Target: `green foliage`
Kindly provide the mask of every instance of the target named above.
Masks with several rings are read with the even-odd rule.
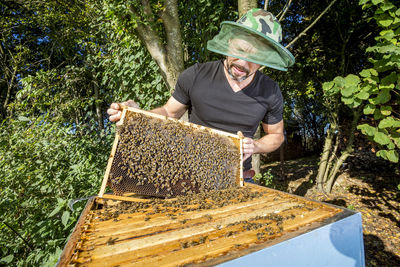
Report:
[[[148,109],[163,104],[170,95],[156,64],[136,35],[134,21],[125,17],[127,9],[121,1],[92,1],[76,2],[51,0],[34,2],[29,1],[0,6],[3,15],[0,21],[3,29],[1,37],[8,57],[1,58],[3,66],[13,66],[6,72],[1,72],[1,77],[6,77],[15,70],[14,80],[9,78],[9,102],[5,103],[7,88],[1,83],[1,98],[2,116],[6,118],[0,126],[0,211],[4,218],[0,224],[0,264],[19,266],[54,266],[84,204],[80,202],[75,205],[76,211],[70,210],[67,205],[70,200],[92,195],[98,192],[113,140],[114,128],[107,121],[105,111],[111,102],[135,99],[142,108]],[[226,13],[220,11],[210,30],[210,35],[217,32],[216,26]],[[189,47],[192,54],[200,50],[199,43],[194,41]],[[207,15],[202,15],[197,30],[207,24]],[[207,5],[200,11],[209,14],[213,9],[213,5]],[[156,11],[164,7],[155,0],[152,7]],[[16,34],[25,34],[26,40],[12,38]],[[190,16],[185,10],[185,6],[181,4],[180,8],[188,20]],[[154,27],[161,27],[160,21],[155,21]],[[219,11],[227,7],[219,3]],[[198,3],[191,3],[195,6],[203,6]],[[18,41],[21,45],[15,50]],[[160,33],[164,29],[156,28]]]
[[[337,97],[327,100],[321,87],[322,81],[328,81],[333,80],[335,76],[354,73],[362,68],[367,61],[364,49],[373,43],[373,39],[376,29],[375,25],[367,20],[368,14],[364,13],[357,4],[358,0],[337,1],[321,19],[304,35],[293,45],[289,49],[296,58],[296,64],[289,69],[287,73],[268,71],[268,75],[278,82],[285,98],[284,115],[285,122],[292,121],[297,123],[299,130],[298,134],[302,136],[305,152],[316,154],[321,152],[326,134],[327,123],[332,123],[332,116],[335,117],[336,103]],[[313,1],[305,2],[293,1],[284,20],[281,22],[284,34],[283,44],[287,44],[315,20],[326,7],[325,2]],[[282,3],[278,1],[271,1],[268,9],[275,14],[279,13]],[[287,131],[291,130],[286,127]]]
[[[183,40],[184,40],[185,60],[185,66],[187,67],[199,62],[203,62],[215,60],[222,58],[222,56],[205,49],[208,41],[218,34],[221,22],[229,20],[234,21],[238,19],[238,12],[237,1],[222,0],[203,0],[199,1],[179,1],[179,9]]]
[[[33,249],[26,245],[24,241],[8,228],[1,224],[0,241],[2,261],[12,261],[14,265],[26,265],[37,266],[49,260],[53,254],[59,253],[64,245],[65,239],[71,231],[82,209],[83,202],[74,212],[68,209],[68,200],[96,194],[102,178],[112,141],[110,136],[99,137],[95,135],[76,136],[74,133],[78,131],[79,125],[74,127],[65,127],[47,122],[47,116],[31,117],[19,116],[19,120],[11,120],[4,123],[0,133],[0,208],[3,220],[24,237]],[[12,259],[10,255],[15,255]]]
[[[141,108],[149,109],[162,105],[170,96],[168,86],[163,79],[158,66],[152,58],[146,48],[138,37],[135,30],[138,23],[150,24],[162,37],[164,34],[160,17],[151,18],[145,15],[143,8],[139,1],[130,1],[126,2],[111,0],[106,0],[103,6],[99,7],[101,11],[97,18],[97,22],[101,24],[101,29],[109,38],[107,46],[103,48],[99,64],[103,70],[101,84],[106,87],[112,94],[109,99],[110,102],[117,101],[125,101],[129,99],[133,99],[139,104]],[[162,6],[157,1],[153,1],[151,6],[154,8],[155,15]],[[136,12],[132,12],[133,8]]]
[[[274,176],[271,172],[271,169],[268,169],[268,170],[261,174],[262,173],[258,173],[254,176],[254,180],[259,184],[268,187],[274,188],[273,183],[274,185]]]
[[[340,94],[342,102],[348,107],[352,109],[362,106],[364,115],[368,116],[370,123],[363,123],[358,125],[358,129],[371,140],[378,144],[381,148],[376,155],[393,162],[399,162],[399,156],[398,151],[400,148],[400,113],[394,111],[400,102],[399,92],[400,88],[399,82],[400,56],[400,49],[399,45],[400,37],[400,10],[388,1],[360,1],[364,8],[369,8],[377,4],[374,18],[379,26],[383,28],[376,38],[377,44],[365,50],[374,54],[369,60],[373,64],[373,68],[363,69],[359,74],[359,76],[352,74],[342,77],[338,76],[332,81],[323,84],[324,93],[329,97]]]
[[[114,43],[109,44],[109,53],[102,55],[98,65],[103,69],[102,76],[101,85],[109,90],[110,94],[109,98],[109,102],[119,102],[131,99],[135,100],[143,109],[150,109],[162,105],[170,97],[170,93],[158,71],[158,67],[151,57],[138,40],[124,34],[117,38]]]

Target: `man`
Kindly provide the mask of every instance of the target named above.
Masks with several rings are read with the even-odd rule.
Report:
[[[280,44],[282,38],[281,27],[276,18],[270,13],[261,9],[252,9],[236,22],[223,21],[220,33],[207,43],[207,49],[226,56],[225,60],[196,64],[183,71],[179,77],[173,94],[166,104],[150,111],[173,118],[179,118],[190,108],[190,122],[233,133],[242,132],[245,137],[243,141],[244,165],[244,178],[251,178],[254,174],[251,170],[251,155],[257,153],[267,153],[276,150],[282,143],[284,139],[284,126],[282,117],[283,107],[283,99],[278,85],[267,76],[259,71],[261,65],[284,71],[290,66],[294,64],[294,56]],[[121,114],[120,105],[114,102],[107,111],[110,116],[110,121],[119,121]],[[252,139],[260,121],[266,135],[257,140]],[[134,107],[139,107],[130,99],[123,104]]]

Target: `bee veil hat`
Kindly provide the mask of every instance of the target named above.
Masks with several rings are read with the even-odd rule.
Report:
[[[207,49],[214,52],[228,56],[238,58],[282,71],[287,71],[287,68],[294,64],[295,60],[293,56],[285,47],[280,44],[282,40],[282,29],[280,24],[273,14],[262,9],[254,8],[241,17],[238,21],[234,22],[230,21],[225,21],[221,23],[221,31],[211,40],[207,44]]]

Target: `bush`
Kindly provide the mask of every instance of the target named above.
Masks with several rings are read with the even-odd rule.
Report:
[[[43,115],[35,119],[31,118],[21,117],[17,120],[12,120],[2,123],[0,130],[0,207],[2,218],[0,237],[0,258],[2,263],[23,266],[29,265],[38,266],[48,261],[54,263],[61,252],[67,237],[72,230],[85,203],[75,204],[75,211],[68,209],[68,202],[73,199],[96,194],[100,186],[112,143],[112,135],[105,136],[94,133],[81,136],[76,134],[81,126],[70,127],[48,123]]]

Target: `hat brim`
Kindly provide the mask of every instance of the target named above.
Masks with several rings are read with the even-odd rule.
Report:
[[[262,65],[279,70],[283,71],[287,71],[287,67],[293,66],[295,60],[294,56],[284,47],[279,43],[265,35],[253,29],[242,24],[230,21],[225,21],[221,23],[221,26],[225,24],[226,26],[231,27],[237,30],[243,31],[260,37],[267,41],[274,49],[281,59],[284,64],[271,64],[268,62],[261,60],[242,58],[236,55],[228,53],[227,50],[223,51],[222,49],[219,49],[209,44],[212,43],[212,40],[207,43],[207,49],[214,52],[225,55],[239,58]]]

